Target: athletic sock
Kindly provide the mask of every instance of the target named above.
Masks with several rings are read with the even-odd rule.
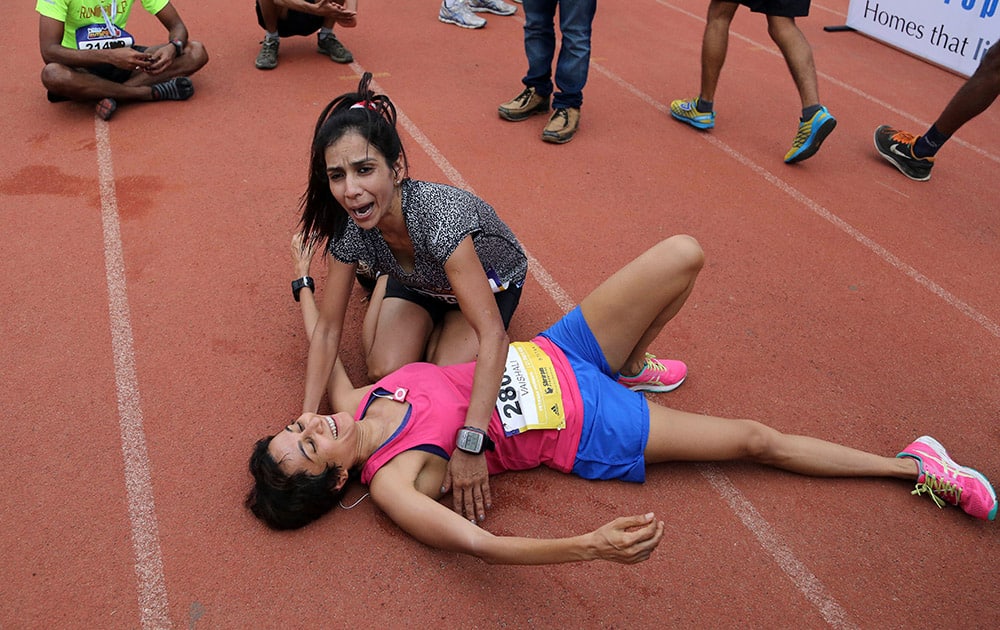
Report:
[[[815,105],[802,109],[802,116],[801,120],[804,122],[810,120],[816,113],[822,109],[822,107],[819,103]]]
[[[700,96],[696,99],[695,106],[697,112],[704,113],[710,113],[713,111],[714,103],[713,101],[704,101]]]
[[[322,40],[326,38],[333,33],[332,28],[320,27],[318,34],[318,40]]]
[[[279,41],[280,37],[278,32],[266,32],[265,40],[275,41]]]
[[[932,125],[925,135],[918,138],[915,142],[912,151],[915,157],[921,158],[928,157],[933,157],[940,148],[950,137],[943,134],[937,129],[936,125]]]
[[[167,81],[155,84],[151,86],[154,101],[171,100],[179,101],[188,99],[193,95],[194,91],[193,84],[189,78],[185,77],[176,77]]]

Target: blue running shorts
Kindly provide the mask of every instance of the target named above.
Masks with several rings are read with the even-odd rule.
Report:
[[[580,441],[572,473],[587,479],[616,479],[639,483],[645,480],[644,452],[649,436],[649,407],[644,395],[618,384],[597,341],[582,314],[580,307],[576,307],[542,334],[563,350],[575,374],[583,403],[584,416]]]

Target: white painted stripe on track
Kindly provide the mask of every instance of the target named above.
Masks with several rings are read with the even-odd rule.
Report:
[[[707,465],[701,467],[701,472],[742,522],[751,532],[808,601],[815,606],[830,625],[840,628],[854,628],[847,620],[847,613],[826,591],[822,584],[794,555],[790,548],[731,481],[717,468]],[[473,189],[459,172],[415,124],[397,107],[397,119],[454,185],[475,194]],[[576,304],[535,258],[525,250],[529,260],[529,268],[536,279],[564,312],[568,312]],[[356,61],[350,65],[360,77],[365,71]],[[384,93],[373,78],[370,85],[374,91]],[[617,82],[625,83],[602,69],[603,73],[607,74]]]
[[[111,333],[125,481],[137,581],[141,624],[144,629],[170,628],[168,604],[158,532],[135,363],[125,271],[108,123],[95,116],[95,123],[107,284]]]
[[[728,155],[823,219],[829,222],[871,251],[878,257],[940,298],[949,305],[982,327],[994,337],[1000,338],[1000,325],[989,318],[948,291],[847,222],[786,182],[732,147],[710,134],[700,132],[699,137]],[[603,66],[592,61],[591,67],[641,100],[669,117],[669,106],[654,99]]]
[[[916,133],[920,133],[929,128],[931,123],[923,120],[916,116],[900,109],[891,104],[881,100],[862,90],[822,72],[817,69],[817,76],[834,85],[864,99],[914,123],[919,129],[910,130]],[[994,154],[985,149],[970,143],[953,134],[949,139],[949,143],[956,144],[972,151],[989,160],[1000,163],[1000,155]],[[775,56],[783,59],[781,52],[771,43],[761,43],[739,33],[731,30],[729,36],[750,44]],[[704,24],[707,17],[700,16],[662,0],[654,0],[660,5],[692,18]],[[943,102],[939,105],[943,108],[947,103]],[[871,137],[875,137],[873,128]],[[901,51],[900,54],[910,54]]]
[[[857,626],[849,621],[847,612],[828,594],[820,581],[794,554],[752,504],[715,465],[702,464],[698,466],[702,474],[727,503],[741,521],[754,535],[765,550],[771,555],[808,601],[814,605],[827,623],[836,628],[856,628]]]

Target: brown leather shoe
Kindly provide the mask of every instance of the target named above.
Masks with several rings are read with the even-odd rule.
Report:
[[[519,121],[524,120],[535,114],[546,113],[549,111],[549,97],[544,97],[537,94],[534,87],[527,87],[520,94],[509,101],[498,106],[498,113],[501,118],[510,121]]]
[[[553,112],[542,134],[542,140],[547,142],[560,144],[565,143],[570,141],[578,130],[580,118],[580,108],[559,108]]]

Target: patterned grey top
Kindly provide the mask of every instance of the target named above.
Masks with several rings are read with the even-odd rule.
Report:
[[[497,215],[492,207],[471,193],[448,185],[406,179],[401,185],[402,213],[415,250],[414,270],[409,274],[401,268],[378,229],[362,230],[352,221],[347,222],[343,236],[329,245],[330,254],[338,260],[350,264],[365,260],[375,271],[393,276],[412,289],[452,302],[456,299],[444,269],[444,264],[465,237],[471,235],[477,253],[494,291],[498,292],[510,286],[521,286],[526,276],[527,258],[520,244],[510,229]]]

